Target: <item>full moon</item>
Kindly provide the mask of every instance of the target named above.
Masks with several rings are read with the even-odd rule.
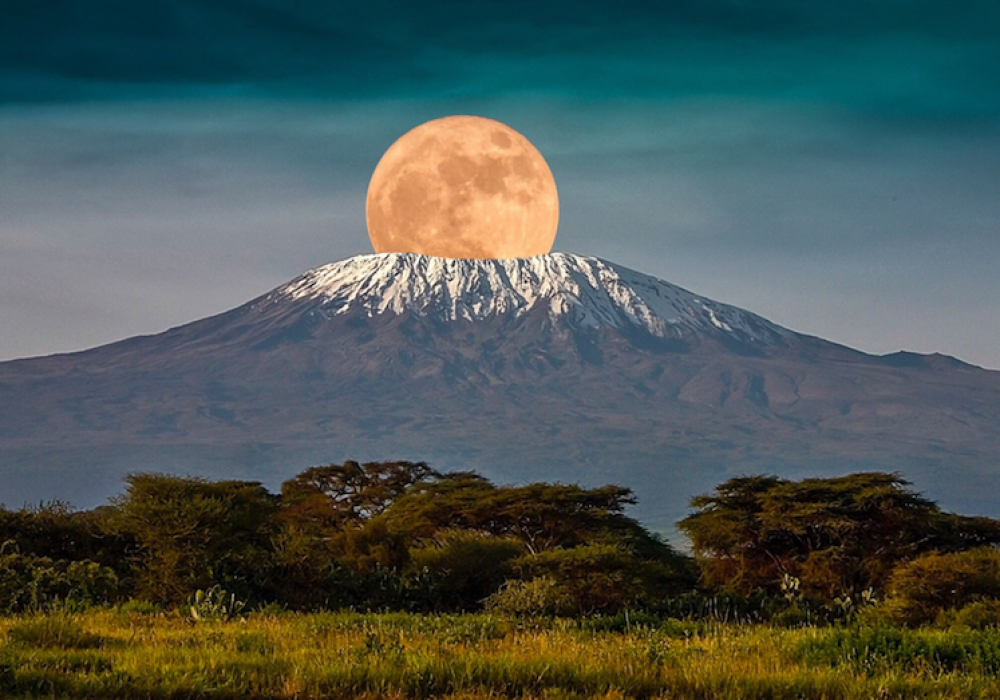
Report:
[[[556,233],[559,211],[557,191],[552,173],[540,153],[523,135],[501,122],[479,116],[451,116],[429,121],[409,131],[392,144],[376,166],[367,192],[366,213],[368,231],[376,253],[405,252],[451,258],[512,258],[536,256],[550,252]]]

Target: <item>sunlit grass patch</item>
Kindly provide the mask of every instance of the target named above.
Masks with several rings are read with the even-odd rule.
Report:
[[[68,616],[57,614],[31,616],[18,621],[7,630],[7,643],[17,645],[45,649],[51,648],[70,649],[85,649],[101,646],[105,640],[99,635],[86,631],[78,621]]]
[[[180,615],[99,610],[76,616],[38,616],[0,620],[0,697],[7,698],[351,698],[477,698],[725,700],[868,700],[872,698],[955,699],[1000,697],[995,660],[999,634],[991,631],[886,631],[862,626],[784,630],[765,626],[696,625],[675,621],[631,620],[621,626],[614,619],[521,619],[482,615],[430,616],[401,614],[369,615],[349,613],[250,615],[244,620],[195,622]]]

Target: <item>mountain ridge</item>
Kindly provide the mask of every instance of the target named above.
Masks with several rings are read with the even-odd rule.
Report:
[[[747,311],[712,300],[611,262],[561,253],[509,261],[450,261],[406,254],[360,256],[316,268],[234,309],[158,333],[75,353],[0,363],[0,502],[57,497],[89,504],[127,471],[163,470],[259,479],[272,485],[312,464],[348,459],[420,458],[445,469],[478,469],[499,480],[575,480],[591,483],[614,482],[637,488],[646,521],[665,527],[682,514],[686,499],[732,473],[775,470],[789,475],[867,469],[902,470],[950,506],[993,515],[998,508],[982,486],[1000,487],[1000,375],[950,358],[901,353],[878,357],[789,330]]]

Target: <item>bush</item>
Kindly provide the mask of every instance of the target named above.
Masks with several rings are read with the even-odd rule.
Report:
[[[275,618],[293,614],[286,606],[276,602],[271,602],[260,606],[252,612],[252,616],[259,618]]]
[[[647,607],[650,602],[665,597],[674,591],[677,573],[669,566],[661,562],[642,559],[627,549],[613,544],[596,543],[563,549],[558,548],[523,557],[512,563],[520,579],[548,578],[554,582],[560,594],[573,601],[576,612],[582,614],[602,613],[614,614],[625,608]]]
[[[90,561],[80,561],[72,562],[14,553],[0,556],[0,611],[10,613],[47,609],[57,604],[72,603],[85,606],[109,603],[119,598],[121,593],[118,577],[113,570]]]
[[[984,600],[971,603],[957,610],[944,612],[938,619],[938,624],[950,627],[966,627],[978,630],[993,628],[1000,628],[1000,600]]]
[[[206,591],[200,590],[196,591],[191,600],[188,609],[191,618],[198,621],[211,620],[229,621],[235,619],[242,619],[241,614],[245,606],[245,602],[238,600],[235,594],[230,593],[218,586],[213,586]]]
[[[518,616],[570,616],[576,611],[577,605],[571,596],[552,578],[544,576],[527,581],[519,580],[508,581],[485,601],[486,609],[495,613]]]
[[[909,625],[919,625],[933,622],[945,611],[958,609],[979,601],[1000,599],[1000,551],[989,546],[964,552],[949,554],[928,554],[895,568],[889,585],[890,597],[885,611],[893,622]]]
[[[808,609],[796,603],[792,603],[789,607],[775,614],[771,619],[771,624],[776,627],[789,628],[795,628],[809,626],[817,621],[816,616]]]
[[[89,560],[113,568],[120,577],[127,573],[128,565],[127,553],[133,544],[127,535],[116,535],[105,530],[109,508],[103,507],[90,511],[74,511],[65,503],[54,501],[34,507],[27,507],[14,511],[0,507],[0,541],[3,545],[3,553],[14,552],[56,560],[79,561]]]
[[[511,572],[510,562],[524,554],[524,545],[512,538],[493,537],[474,532],[462,531],[451,531],[438,536],[431,542],[410,550],[410,570],[422,573],[429,577],[431,590],[429,600],[436,610],[475,610],[480,608],[485,598],[498,590]]]
[[[794,482],[773,476],[752,476],[733,478],[717,486],[712,494],[695,497],[690,504],[696,511],[678,524],[690,538],[705,586],[714,592],[729,591],[748,596],[759,588],[777,594],[785,573],[799,578],[806,597],[830,601],[847,593],[873,589],[877,593],[883,592],[894,568],[901,562],[931,551],[955,552],[1000,542],[1000,521],[984,518],[969,518],[942,512],[937,505],[913,491],[901,475],[873,472],[826,479],[812,478]]]

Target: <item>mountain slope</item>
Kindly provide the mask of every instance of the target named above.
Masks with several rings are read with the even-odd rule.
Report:
[[[11,503],[56,495],[87,506],[116,491],[122,472],[153,469],[259,478],[272,485],[311,464],[345,459],[424,458],[440,468],[477,469],[501,480],[552,479],[623,483],[638,489],[644,519],[662,528],[681,515],[688,497],[733,473],[765,470],[786,473],[838,473],[857,468],[899,469],[951,507],[997,515],[998,506],[984,487],[1000,487],[1000,375],[939,356],[897,355],[876,357],[789,331],[754,314],[695,295],[674,285],[601,260],[561,254],[507,261],[457,260],[390,254],[361,256],[318,268],[230,312],[166,331],[75,354],[0,363],[0,500]]]

